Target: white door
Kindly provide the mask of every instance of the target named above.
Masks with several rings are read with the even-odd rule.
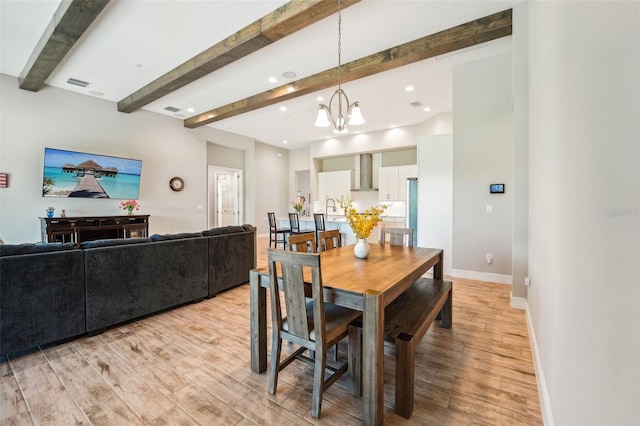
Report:
[[[240,225],[239,196],[240,198],[239,185],[239,173],[235,171],[231,172],[215,172],[216,192],[216,227],[234,225]]]

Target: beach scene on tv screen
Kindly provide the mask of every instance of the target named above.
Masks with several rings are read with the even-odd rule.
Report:
[[[43,197],[86,198],[138,199],[139,193],[142,160],[130,159],[94,154],[62,150],[49,148],[45,148],[43,182]]]

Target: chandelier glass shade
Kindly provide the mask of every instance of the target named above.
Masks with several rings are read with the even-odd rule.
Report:
[[[352,125],[360,125],[365,123],[359,106],[359,102],[350,103],[346,94],[341,88],[341,23],[340,0],[338,0],[338,88],[329,100],[328,105],[320,104],[316,120],[314,124],[318,127],[333,127],[334,133],[342,134],[347,133],[347,124]],[[337,106],[337,110],[333,110],[333,106]]]

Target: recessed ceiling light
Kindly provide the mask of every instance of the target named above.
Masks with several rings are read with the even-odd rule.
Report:
[[[281,106],[279,109],[284,112],[284,111],[288,111],[287,110],[286,106]]]
[[[295,88],[292,86],[289,86],[287,90],[290,94],[291,93],[295,91]]]
[[[195,109],[193,108],[188,108],[187,111],[191,113],[194,113],[195,111]]]
[[[288,144],[288,142],[289,141],[285,140],[281,143],[286,144]]]
[[[269,77],[268,81],[273,84],[276,83],[277,83],[278,80],[274,77],[273,76]]]
[[[412,85],[408,85],[407,87],[406,85],[405,91],[409,92],[414,91],[414,87]]]
[[[282,73],[282,76],[286,78],[291,79],[295,78],[298,75],[295,72],[291,71],[286,71]]]
[[[323,96],[319,96],[315,99],[318,101],[324,101],[324,100]]]
[[[214,117],[214,115],[213,114],[209,114],[208,117],[210,119]]]
[[[427,106],[427,107],[424,108],[425,113],[426,112],[430,112],[431,110],[431,108]]]

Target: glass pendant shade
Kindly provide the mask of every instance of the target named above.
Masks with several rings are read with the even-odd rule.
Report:
[[[352,107],[351,112],[351,114],[348,123],[351,125],[361,125],[365,123],[365,121],[362,115],[358,102],[355,102]]]
[[[317,127],[327,127],[331,126],[331,123],[329,119],[329,116],[327,107],[323,105],[320,105],[318,111],[317,117],[314,125]]]

